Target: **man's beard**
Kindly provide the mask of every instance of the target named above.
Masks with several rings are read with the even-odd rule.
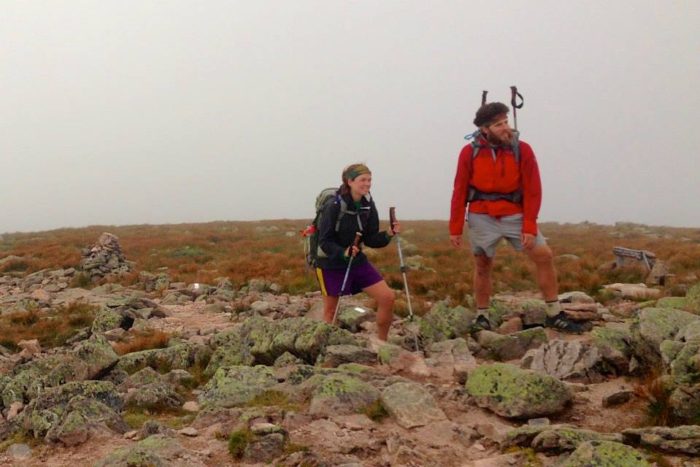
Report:
[[[510,138],[506,140],[504,140],[492,133],[490,133],[487,137],[488,141],[493,144],[498,145],[507,145],[511,144],[513,136],[512,133],[509,134]]]

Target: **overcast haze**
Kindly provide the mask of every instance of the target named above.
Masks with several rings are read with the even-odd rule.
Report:
[[[99,1],[3,1],[0,10],[0,154],[2,165],[0,232],[39,230],[100,224],[117,225],[312,217],[314,197],[321,188],[339,184],[342,167],[356,161],[366,162],[373,171],[373,193],[383,218],[392,204],[403,219],[447,219],[456,162],[484,88],[490,90],[489,99],[509,102],[509,86],[516,84],[526,99],[517,121],[523,139],[535,148],[545,189],[540,221],[609,223],[628,221],[658,225],[699,227],[700,92],[700,3],[696,1],[328,1]]]

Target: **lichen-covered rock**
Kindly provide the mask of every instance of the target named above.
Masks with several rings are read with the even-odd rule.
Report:
[[[609,441],[589,441],[580,444],[579,446],[566,461],[563,462],[562,467],[587,467],[591,466],[602,467],[618,467],[622,466],[647,467],[651,465],[646,460],[643,454],[630,447],[623,444]]]
[[[686,297],[663,297],[656,301],[656,307],[663,308],[668,308],[682,310],[686,311],[690,311]]]
[[[537,349],[531,350],[522,360],[521,365],[526,368],[546,374],[562,380],[571,380],[589,383],[596,382],[601,382],[606,374],[614,373],[614,371],[604,360],[596,347],[582,341],[574,341],[554,340]]]
[[[89,340],[81,342],[74,350],[75,355],[80,359],[86,363],[88,372],[87,379],[97,379],[115,365],[119,359],[119,357],[105,338],[101,335],[93,335]]]
[[[260,365],[252,367],[242,366],[224,367],[217,370],[212,378],[205,386],[199,397],[199,401],[202,406],[233,407],[244,404],[278,383],[271,368]]]
[[[511,430],[507,432],[502,443],[504,449],[515,447],[531,448],[539,452],[560,453],[574,451],[581,443],[592,441],[605,441],[622,442],[622,435],[614,433],[600,433],[565,424],[557,424],[555,425],[525,425]]]
[[[94,467],[128,467],[137,466],[142,467],[146,466],[153,467],[197,467],[205,465],[189,454],[176,439],[160,435],[153,435],[142,440],[135,445],[117,449],[107,456],[96,463]]]
[[[88,414],[93,413],[89,402],[79,402],[85,399],[97,401],[111,410],[118,413],[123,408],[123,400],[112,383],[101,381],[83,381],[81,382],[71,382],[60,386],[47,389],[29,403],[19,417],[21,428],[37,437],[43,437],[53,428],[60,427],[66,415],[69,415],[71,411],[78,410],[84,418],[89,419]],[[85,410],[72,409],[72,403],[77,404]],[[102,413],[101,409],[95,409],[94,413]],[[74,417],[71,423],[76,422]]]
[[[121,389],[126,390],[125,403],[128,406],[149,409],[161,409],[168,408],[173,409],[181,407],[184,401],[183,399],[177,392],[164,378],[149,367],[147,367],[132,375],[121,385]]]
[[[687,309],[692,312],[696,314],[700,314],[700,283],[697,283],[690,288],[686,294],[686,299]]]
[[[377,354],[368,348],[351,345],[332,345],[326,347],[323,354],[320,355],[317,363],[329,367],[336,367],[341,364],[346,363],[374,364],[377,360]]]
[[[66,406],[60,423],[55,424],[47,431],[46,440],[56,442],[60,442],[67,446],[73,446],[85,442],[93,431],[107,429],[120,434],[125,433],[129,427],[116,411],[97,400],[75,395]]]
[[[426,344],[461,337],[468,333],[474,317],[474,312],[460,306],[450,308],[445,302],[440,302],[435,304],[427,314],[419,320],[419,333],[421,341]]]
[[[379,391],[370,384],[365,382],[354,376],[341,374],[334,374],[329,376],[317,375],[309,379],[309,384],[315,386],[309,409],[309,414],[321,416],[330,416],[338,414],[351,414],[357,412],[378,400],[380,396]]]
[[[618,374],[627,374],[629,371],[629,362],[632,355],[631,340],[631,335],[628,329],[601,327],[595,327],[591,332],[591,342],[598,350],[602,358],[608,363],[614,367]]]
[[[622,433],[625,443],[638,445],[671,453],[675,453],[686,454],[695,456],[700,455],[700,425],[685,425],[674,427],[652,427],[632,429],[625,429]]]
[[[374,316],[374,312],[368,308],[357,306],[348,306],[343,308],[338,312],[337,322],[340,327],[354,333],[358,332],[362,323],[372,319]]]
[[[664,308],[646,308],[639,311],[638,315],[631,327],[632,345],[635,356],[643,363],[651,367],[660,364],[661,358],[659,349],[662,342],[669,339],[673,340],[679,331],[695,321],[700,320],[700,316],[679,310]]]
[[[505,335],[489,331],[480,332],[478,341],[484,351],[491,359],[500,361],[511,360],[521,358],[530,349],[537,349],[548,341],[547,336],[543,328],[539,327],[533,328]]]
[[[48,388],[59,386],[68,382],[85,380],[88,376],[88,365],[72,353],[60,355],[54,355],[27,363],[16,368],[11,378],[2,389],[2,399],[4,407],[9,407],[12,402],[20,402],[27,403]]]
[[[466,389],[480,407],[487,408],[502,416],[512,418],[530,418],[555,414],[561,412],[570,403],[572,396],[568,388],[559,380],[550,376],[537,373],[533,371],[523,370],[513,365],[497,363],[490,365],[482,365],[470,374],[466,384]]]
[[[116,366],[117,369],[125,371],[130,374],[135,372],[148,366],[154,369],[162,371],[169,371],[173,369],[186,369],[194,366],[197,360],[197,346],[186,342],[176,344],[165,348],[144,350],[127,354],[122,356]]]
[[[126,327],[126,317],[114,309],[106,307],[101,307],[97,312],[93,321],[91,329],[91,333],[103,333],[121,327]]]
[[[213,346],[220,345],[215,351],[205,373],[212,374],[220,367],[224,366],[261,364],[272,365],[276,359],[285,353],[289,353],[309,364],[314,364],[327,346],[344,344],[360,346],[360,341],[349,332],[326,323],[305,318],[294,318],[272,321],[256,316],[246,320],[236,331],[227,331],[222,338],[215,337],[212,341]]]
[[[399,382],[389,386],[382,391],[381,396],[381,402],[383,406],[399,425],[405,428],[410,428],[427,425],[432,422],[445,420],[446,416],[443,411],[439,408],[435,400],[432,396],[422,385],[412,382]]]
[[[677,422],[692,424],[700,424],[700,382],[693,384],[685,384],[675,387],[669,397],[668,404],[670,408],[673,419]]]

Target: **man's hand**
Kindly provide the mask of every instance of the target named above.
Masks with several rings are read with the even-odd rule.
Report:
[[[524,249],[525,250],[530,250],[534,247],[536,242],[535,241],[536,237],[534,235],[526,233],[522,233],[521,236],[521,242]]]
[[[460,248],[462,244],[462,235],[450,235],[450,241],[454,248]]]

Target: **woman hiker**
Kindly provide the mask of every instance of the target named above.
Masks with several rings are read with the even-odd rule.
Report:
[[[340,295],[349,295],[364,292],[377,302],[377,338],[386,342],[393,315],[394,294],[375,267],[370,263],[360,246],[352,246],[357,232],[362,234],[360,243],[372,248],[380,248],[388,245],[393,235],[401,230],[398,221],[393,225],[390,232],[379,230],[378,212],[370,194],[372,178],[369,168],[363,164],[352,164],[343,170],[342,183],[335,198],[327,202],[323,209],[319,224],[319,246],[325,255],[318,255],[316,273],[322,292],[324,307],[324,320],[328,323],[332,323]],[[345,288],[341,290],[351,256],[352,258]]]

